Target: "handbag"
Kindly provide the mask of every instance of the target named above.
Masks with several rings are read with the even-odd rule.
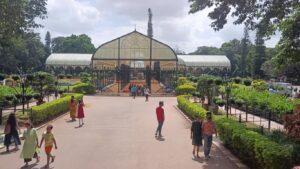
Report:
[[[11,128],[10,124],[7,124],[5,125],[4,134],[9,134],[11,132]]]

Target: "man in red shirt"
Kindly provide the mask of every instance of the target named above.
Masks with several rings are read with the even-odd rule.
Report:
[[[159,107],[156,108],[156,112],[158,123],[158,125],[155,135],[155,137],[159,136],[157,137],[162,137],[161,132],[164,121],[164,109],[162,108],[164,104],[163,101],[160,101],[159,103]]]

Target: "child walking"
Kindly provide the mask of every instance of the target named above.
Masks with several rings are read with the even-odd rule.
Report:
[[[77,117],[79,120],[79,127],[83,126],[84,125],[83,118],[85,117],[84,114],[84,109],[83,111],[84,104],[82,100],[79,100],[78,103],[78,113]]]
[[[201,145],[202,147],[202,122],[201,120],[197,115],[196,118],[192,123],[191,129],[191,133],[192,145],[194,146],[193,149],[193,155],[199,158],[199,149]]]
[[[47,157],[47,161],[46,168],[49,168],[50,159],[51,157],[51,162],[54,162],[55,156],[54,157],[51,153],[53,147],[53,143],[55,145],[55,149],[57,149],[57,146],[56,141],[53,134],[52,133],[53,126],[52,125],[48,125],[45,133],[43,134],[42,139],[40,144],[40,148],[42,146],[44,139],[45,141],[45,150]]]

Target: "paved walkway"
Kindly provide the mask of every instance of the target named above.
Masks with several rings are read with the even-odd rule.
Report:
[[[52,168],[63,169],[164,169],[233,169],[235,168],[222,154],[214,145],[212,151],[212,158],[207,162],[203,160],[203,153],[201,159],[195,159],[192,155],[192,149],[190,137],[190,125],[176,110],[172,105],[176,105],[176,97],[154,98],[150,98],[150,102],[145,103],[144,98],[139,97],[134,100],[129,97],[109,97],[85,96],[86,110],[85,126],[76,129],[77,122],[69,122],[68,114],[53,123],[54,127],[53,131],[58,143],[58,150],[53,150],[57,157],[55,163],[51,164]],[[154,110],[160,100],[165,102],[166,121],[163,130],[164,140],[156,140],[154,137],[154,131],[157,125]],[[19,168],[23,165],[23,161],[19,159],[20,151],[5,154],[3,148],[0,152],[0,161],[1,169],[14,169]],[[42,168],[45,163],[45,155],[43,151],[41,155],[42,160],[39,164],[30,167],[36,169]],[[38,132],[40,137],[43,129]]]

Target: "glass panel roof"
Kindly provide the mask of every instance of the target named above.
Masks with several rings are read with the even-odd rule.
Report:
[[[92,54],[84,54],[66,53],[53,53],[47,58],[46,63],[46,65],[51,66],[89,66],[91,63]]]
[[[97,60],[106,59],[118,59],[119,49],[119,43],[120,45],[120,59],[141,60],[146,60],[150,59],[150,43],[151,39],[147,36],[140,33],[136,31],[133,31],[133,32],[106,43],[105,43],[98,48],[93,57],[93,59]],[[152,42],[152,59],[161,60],[177,60],[177,57],[173,50],[167,45],[153,39]]]
[[[178,58],[180,58],[184,61],[186,66],[189,67],[230,67],[231,65],[229,59],[224,55],[178,55]]]

